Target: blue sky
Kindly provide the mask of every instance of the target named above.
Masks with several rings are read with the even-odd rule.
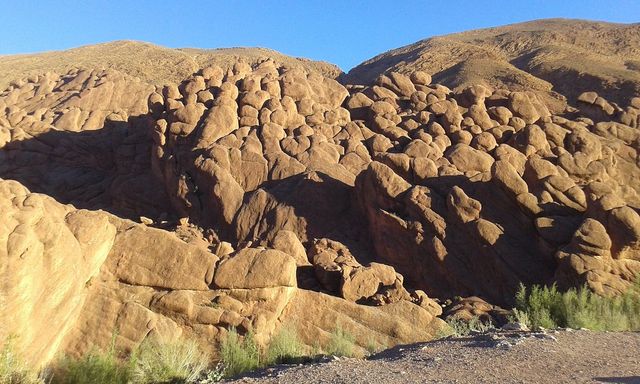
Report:
[[[196,1],[96,0],[58,1],[0,0],[0,54],[23,53],[64,49],[107,41],[126,39],[146,41],[169,47],[190,47],[209,48],[243,46],[258,46],[271,48],[291,55],[332,62],[346,70],[375,55],[431,36],[543,18],[556,17],[591,19],[624,23],[640,22],[640,0],[510,0],[388,1],[307,0],[293,1],[266,0],[262,1],[227,1],[205,0]]]

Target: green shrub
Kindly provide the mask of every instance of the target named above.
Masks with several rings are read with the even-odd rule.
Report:
[[[640,284],[635,284],[623,294],[615,297],[605,297],[597,295],[586,287],[560,292],[554,285],[547,287],[534,286],[527,290],[522,284],[516,296],[516,310],[526,316],[534,329],[545,328],[567,327],[576,329],[583,328],[600,331],[615,331],[640,330]]]
[[[367,351],[370,355],[380,352],[388,348],[384,342],[378,342],[371,336],[370,336],[367,341],[366,347]]]
[[[326,349],[326,353],[334,356],[347,357],[355,357],[355,339],[352,335],[348,333],[338,326],[336,327],[331,336],[331,339]]]
[[[526,313],[531,323],[532,327],[537,328],[554,328],[558,326],[557,321],[562,315],[562,295],[557,289],[555,284],[550,287],[533,286],[528,293],[526,289],[522,283],[516,295],[516,308]]]
[[[128,384],[173,383],[192,383],[203,374],[209,363],[209,357],[201,351],[196,342],[188,340],[164,343],[149,338],[125,359],[118,358],[114,341],[108,350],[103,352],[95,350],[78,359],[67,357],[61,358],[55,366],[52,384]]]
[[[450,321],[446,321],[447,326],[445,328],[444,326],[439,328],[438,329],[434,335],[434,339],[439,339],[446,338],[452,336],[456,336],[456,332],[455,330],[450,323]]]
[[[0,384],[35,384],[44,382],[37,375],[29,369],[15,351],[14,346],[14,341],[15,337],[9,337],[4,342],[0,351]]]
[[[300,341],[297,333],[295,329],[283,327],[272,339],[267,349],[266,354],[265,364],[269,365],[294,362],[304,356],[304,346]]]
[[[134,364],[133,359],[121,362],[116,355],[115,350],[112,346],[108,351],[104,352],[96,351],[91,352],[79,359],[75,359],[68,357],[64,357],[57,362],[52,381],[53,384],[126,384],[131,381]]]
[[[465,320],[454,316],[446,320],[452,332],[443,336],[446,336],[452,335],[457,336],[466,336],[473,332],[478,332],[483,333],[493,329],[493,325],[491,321],[487,322],[482,322],[478,317],[474,317],[469,320]]]
[[[210,359],[208,355],[202,352],[198,344],[192,340],[184,340],[166,343],[163,343],[156,340],[148,340],[143,343],[130,361],[133,363],[133,382],[142,384],[161,383],[171,382],[172,383],[190,383],[196,381],[209,365]]]
[[[509,321],[521,324],[527,328],[531,328],[531,322],[529,319],[528,313],[524,311],[514,308],[511,313],[509,317]]]
[[[235,329],[232,328],[228,333],[226,338],[222,342],[220,348],[220,353],[224,366],[224,372],[225,376],[230,377],[238,375],[245,372],[257,369],[261,366],[260,351],[251,333],[249,333],[242,339]]]

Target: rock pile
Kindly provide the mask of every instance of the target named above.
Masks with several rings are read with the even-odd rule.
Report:
[[[395,266],[414,285],[438,297],[478,294],[497,303],[507,303],[519,283],[555,282],[565,287],[585,283],[600,294],[614,294],[623,290],[640,270],[636,231],[640,224],[638,213],[638,129],[636,98],[625,108],[602,101],[567,112],[564,116],[552,115],[535,94],[523,92],[492,91],[482,86],[472,86],[456,94],[439,85],[428,86],[428,75],[418,72],[409,77],[396,73],[381,76],[374,85],[353,94],[347,102],[374,134],[367,142],[373,161],[358,177],[355,188],[358,201],[367,217],[371,237],[378,259]],[[592,95],[582,95],[581,99],[604,100]],[[605,121],[591,119],[596,112]]]

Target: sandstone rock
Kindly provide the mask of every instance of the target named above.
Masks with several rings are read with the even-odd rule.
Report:
[[[157,229],[123,223],[119,223],[119,229],[122,233],[117,236],[111,248],[108,263],[111,273],[121,281],[132,285],[160,287],[170,289],[206,290],[212,281],[217,257],[198,247],[186,247],[184,242],[177,238],[167,239],[165,232]],[[156,257],[162,257],[163,263],[158,263]],[[154,254],[149,254],[148,249],[154,249]]]
[[[350,270],[356,268],[361,267],[346,246],[338,242],[327,239],[321,239],[313,243],[309,253],[318,280],[323,287],[330,292],[338,293],[342,284],[343,272],[345,268]]]
[[[579,109],[569,107],[561,116],[552,114],[538,92],[489,89],[488,83],[451,89],[431,84],[430,76],[422,72],[390,72],[372,86],[345,86],[305,66],[281,66],[278,61],[234,61],[227,67],[214,65],[163,91],[114,71],[79,71],[16,82],[0,95],[0,177],[11,178],[89,211],[76,209],[30,193],[12,182],[0,182],[0,203],[5,214],[6,260],[0,298],[9,298],[1,319],[12,331],[27,335],[20,349],[43,365],[60,351],[75,354],[109,346],[114,329],[121,329],[115,345],[129,351],[149,337],[196,337],[214,347],[231,327],[254,332],[259,343],[266,343],[283,323],[299,323],[307,344],[326,339],[338,320],[357,335],[361,347],[367,333],[388,344],[432,337],[440,326],[441,306],[429,297],[472,297],[459,306],[460,313],[489,314],[493,304],[510,305],[519,284],[557,283],[564,287],[586,284],[600,294],[616,294],[624,290],[640,271],[639,169],[637,165],[636,103],[623,108],[596,95],[581,95]],[[96,210],[100,209],[147,223],[142,225]]]
[[[309,265],[310,264],[304,247],[294,232],[284,230],[277,233],[272,243],[273,248],[281,251],[291,256],[295,259],[297,266]]]
[[[481,172],[489,172],[494,161],[494,160],[490,155],[475,149],[465,144],[457,144],[450,149],[446,154],[447,159],[462,172],[472,171]]]
[[[205,147],[239,128],[238,118],[236,112],[230,107],[226,105],[219,105],[213,107],[205,117],[200,135],[199,147]]]
[[[296,264],[294,259],[290,256],[280,251],[274,250],[265,250],[246,248],[228,256],[222,259],[218,265],[213,279],[213,283],[218,288],[236,289],[240,288],[244,289],[282,287],[296,287]]]
[[[637,263],[627,263],[610,258],[612,242],[603,225],[599,222],[589,218],[584,221],[575,233],[570,243],[559,251],[556,256],[560,262],[555,276],[561,286],[574,286],[578,284],[586,284],[598,294],[609,295],[619,293],[625,290],[629,284],[629,276],[636,274],[640,267]]]
[[[370,298],[376,294],[381,287],[393,285],[396,280],[396,274],[393,267],[377,263],[373,263],[369,266],[356,268],[350,271],[344,271],[343,276],[343,280],[340,288],[342,297],[349,301],[357,302],[361,300]]]
[[[502,308],[490,304],[478,297],[473,296],[471,297],[461,298],[455,301],[449,306],[446,309],[443,316],[447,319],[456,319],[466,321],[471,321],[472,319],[476,319],[484,323],[488,323],[495,326],[499,326],[507,322],[510,312]]]
[[[32,193],[15,181],[0,180],[0,207],[6,220],[0,232],[0,238],[5,245],[0,253],[2,283],[0,290],[2,305],[0,319],[5,324],[0,332],[0,338],[5,339],[13,335],[21,335],[16,340],[15,350],[35,366],[41,366],[54,357],[60,344],[72,329],[74,319],[81,313],[85,298],[85,285],[96,275],[105,260],[114,241],[116,230],[103,214],[86,211],[73,211],[71,207],[61,206],[51,198]]]
[[[537,122],[542,117],[549,116],[549,111],[534,98],[536,97],[526,93],[518,92],[512,92],[509,98],[509,109],[517,116],[523,119],[528,124],[532,124]],[[534,100],[531,100],[533,96]]]
[[[413,83],[417,85],[428,85],[431,83],[432,79],[430,75],[424,72],[420,71],[416,71],[411,74],[410,78]]]
[[[450,210],[455,214],[458,219],[464,223],[479,219],[482,207],[479,201],[469,198],[462,189],[456,186],[450,192],[447,200],[447,204]]]
[[[410,97],[412,93],[416,91],[415,86],[408,77],[396,72],[392,72],[387,75],[382,75],[378,78],[377,83],[379,85],[389,89],[398,94],[406,97]]]

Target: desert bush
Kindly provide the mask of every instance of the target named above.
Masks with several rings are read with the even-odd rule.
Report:
[[[512,322],[521,324],[527,328],[531,328],[531,322],[529,319],[528,313],[524,311],[514,308],[509,316],[509,321]]]
[[[565,292],[560,292],[555,285],[548,287],[533,286],[529,290],[522,284],[516,296],[516,309],[526,315],[533,329],[564,327],[579,329],[584,328],[601,331],[615,331],[640,330],[640,283],[636,283],[622,295],[610,297],[600,296],[585,287],[569,289]]]
[[[366,345],[366,349],[369,354],[372,355],[381,351],[387,348],[386,343],[377,341],[371,336],[370,336],[367,341]]]
[[[146,384],[171,382],[172,383],[193,383],[200,377],[208,366],[211,358],[205,353],[194,340],[183,340],[165,343],[154,340],[148,340],[144,342],[132,357],[133,368],[132,379],[134,383]]]
[[[214,368],[203,372],[200,376],[196,381],[197,384],[211,384],[216,383],[220,381],[224,378],[224,366],[222,362],[219,362]]]
[[[52,384],[129,384],[172,383],[193,383],[202,376],[209,363],[209,356],[202,352],[197,343],[191,340],[183,340],[165,343],[150,338],[126,358],[119,358],[113,342],[108,350],[104,351],[94,350],[79,359],[64,357],[57,362],[52,380]]]
[[[468,320],[465,320],[455,316],[454,316],[446,320],[452,332],[444,336],[454,335],[452,336],[466,336],[473,332],[478,332],[483,333],[493,329],[493,325],[491,321],[485,322],[481,321],[478,317],[474,317]]]
[[[236,330],[232,328],[228,333],[226,337],[222,342],[220,348],[220,353],[222,361],[224,365],[224,372],[225,376],[230,377],[238,375],[245,372],[257,369],[261,366],[260,350],[251,333],[247,333],[242,339]]]
[[[330,341],[326,348],[326,353],[336,356],[345,357],[353,357],[356,355],[355,350],[355,340],[354,336],[345,331],[343,328],[338,326],[334,330],[331,335]]]
[[[128,384],[132,379],[132,375],[135,364],[135,359],[131,359],[123,361],[118,358],[113,346],[106,351],[101,351],[95,350],[88,353],[80,359],[75,359],[67,356],[63,357],[57,362],[52,379],[52,384]]]
[[[32,384],[43,383],[43,380],[40,379],[37,374],[29,369],[21,358],[15,351],[14,344],[15,337],[8,337],[3,344],[0,350],[0,383],[5,384]]]
[[[305,352],[304,346],[300,341],[296,330],[292,328],[283,327],[272,339],[267,349],[265,359],[265,364],[268,365],[293,362],[304,356]]]

